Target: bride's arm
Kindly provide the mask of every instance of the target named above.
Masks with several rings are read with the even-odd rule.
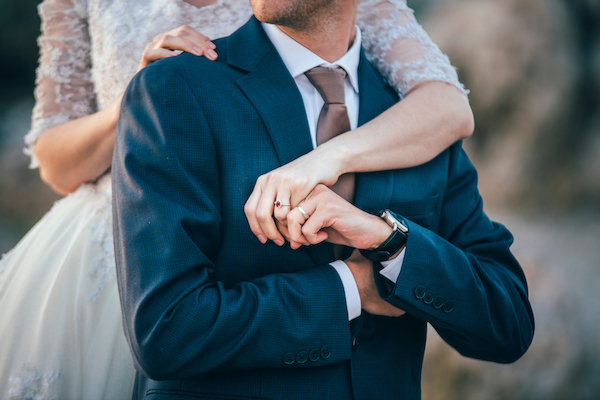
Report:
[[[245,208],[250,227],[262,243],[269,239],[283,245],[283,238],[273,222],[273,214],[280,222],[284,222],[290,207],[274,208],[272,203],[276,199],[293,207],[303,200],[317,184],[332,185],[341,174],[349,172],[362,172],[413,167],[429,161],[456,141],[470,136],[474,128],[473,116],[467,100],[465,91],[448,59],[431,40],[415,19],[413,13],[404,0],[359,0],[357,21],[363,36],[362,44],[367,56],[403,99],[378,117],[354,130],[338,136],[318,147],[308,154],[259,178]]]
[[[459,81],[455,70],[448,59],[417,22],[412,11],[406,4],[406,0],[359,0],[357,21],[362,33],[362,43],[367,57],[403,100],[378,117],[345,136],[346,143],[339,141],[332,143],[332,147],[345,146],[349,156],[344,159],[339,172],[361,172],[412,167],[429,161],[456,141],[470,136],[474,128],[473,116],[466,97],[467,92]],[[351,166],[347,161],[352,160]]]
[[[55,177],[48,160],[51,156],[68,158],[69,144],[56,143],[61,146],[50,147],[46,152],[46,138],[44,133],[66,125],[68,130],[69,122],[86,116],[94,112],[96,108],[90,74],[90,41],[87,31],[85,2],[80,0],[45,0],[38,8],[42,23],[42,33],[38,40],[40,48],[40,56],[35,89],[36,104],[33,110],[31,129],[25,138],[26,146],[25,153],[31,156],[31,168],[40,167],[40,174],[43,180],[59,193],[66,193],[68,188],[61,184],[59,177]]]
[[[31,168],[39,167],[41,179],[61,195],[72,192],[83,183],[94,180],[105,172],[111,164],[117,122],[119,114],[121,95],[100,111],[95,112],[95,97],[91,80],[90,41],[87,29],[85,1],[80,0],[46,0],[39,7],[42,24],[42,34],[39,39],[40,49],[40,65],[37,71],[36,92],[36,103],[33,113],[31,130],[26,137],[26,153],[32,156]],[[153,61],[175,54],[171,49],[177,49],[199,54],[208,49],[205,37],[188,27],[182,27],[157,37],[148,47],[142,58],[141,68]],[[195,44],[200,50],[192,49]]]

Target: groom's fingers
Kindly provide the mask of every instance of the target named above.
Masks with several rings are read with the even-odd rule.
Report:
[[[290,242],[301,244],[307,246],[311,245],[302,234],[302,224],[306,221],[302,214],[297,207],[289,212],[287,216],[287,227],[288,237],[287,237]],[[296,248],[293,245],[292,248]]]
[[[323,213],[319,211],[319,204],[317,199],[310,197],[288,213],[288,230],[290,237],[293,241],[301,243],[306,245],[317,244],[327,239],[328,234],[320,230],[325,227],[323,217]],[[305,215],[309,217],[306,219]]]
[[[317,208],[307,221],[302,225],[302,233],[308,242],[312,244],[316,244],[320,243],[324,241],[328,238],[328,234],[322,230],[330,226],[327,224],[328,219],[326,214],[322,212]]]
[[[303,243],[299,243],[292,240],[290,236],[286,226],[282,224],[278,221],[276,221],[277,228],[278,228],[280,232],[290,244],[290,247],[294,250],[295,250],[301,247]]]

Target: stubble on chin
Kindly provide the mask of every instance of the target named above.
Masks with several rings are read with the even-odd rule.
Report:
[[[287,27],[299,31],[311,29],[312,26],[318,25],[318,21],[323,18],[332,11],[332,6],[335,0],[250,0],[254,14],[259,21],[266,23]]]

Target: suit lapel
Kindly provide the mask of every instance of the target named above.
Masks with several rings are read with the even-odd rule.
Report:
[[[358,73],[359,81],[359,96],[360,100],[359,111],[359,126],[375,118],[384,111],[396,103],[397,99],[387,89],[381,78],[370,64],[361,49],[361,56]],[[389,171],[381,171],[383,172],[366,173],[356,174],[355,200],[354,203],[359,208],[371,213],[378,213],[379,211],[377,204],[389,204],[391,198],[393,187],[393,174]]]
[[[265,124],[278,157],[280,165],[284,165],[309,152],[313,149],[304,104],[300,93],[294,80],[288,71],[276,50],[264,32],[258,21],[253,16],[247,24],[231,36],[228,46],[229,62],[232,66],[248,71],[248,74],[238,79],[236,83],[253,104]],[[333,246],[327,242],[319,245],[304,248],[316,264],[322,264],[333,260]]]
[[[253,104],[266,126],[281,165],[288,163],[312,150],[312,145],[308,123],[302,98],[294,80],[289,73],[283,62],[256,19],[253,17],[246,25],[232,36],[229,46],[233,59],[229,60],[230,64],[248,71],[249,73],[236,81],[237,84]]]

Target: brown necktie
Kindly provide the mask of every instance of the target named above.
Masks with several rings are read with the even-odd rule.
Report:
[[[324,101],[324,104],[319,116],[317,127],[316,138],[317,146],[340,134],[350,130],[350,123],[347,108],[345,104],[345,98],[344,83],[346,76],[346,72],[341,68],[316,67],[304,73],[320,94]],[[354,173],[341,175],[336,184],[332,186],[332,190],[351,203],[354,195]]]

